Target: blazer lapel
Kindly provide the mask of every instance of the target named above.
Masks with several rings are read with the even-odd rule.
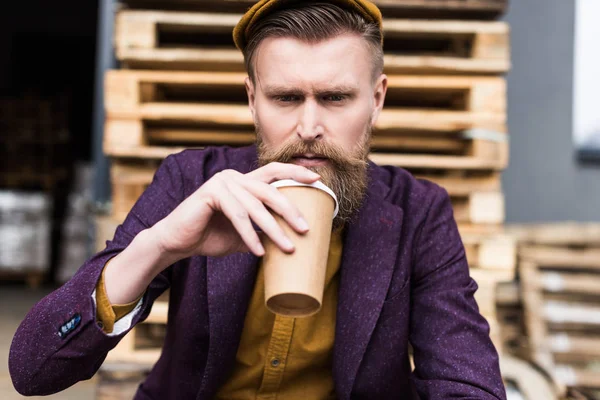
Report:
[[[217,258],[207,257],[207,288],[209,323],[209,347],[206,365],[201,387],[197,397],[200,400],[214,395],[233,366],[244,323],[245,317],[254,286],[257,272],[258,258],[251,253],[239,253],[228,256]]]
[[[403,214],[401,208],[384,200],[388,189],[384,184],[371,175],[367,197],[355,221],[349,225],[344,243],[337,311],[333,364],[333,373],[339,398],[348,400],[362,359],[384,303],[393,273],[399,245]],[[370,171],[378,169],[371,164]]]

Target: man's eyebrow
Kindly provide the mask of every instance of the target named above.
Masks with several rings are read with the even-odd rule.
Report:
[[[297,87],[272,84],[274,85],[267,85],[263,87],[263,91],[268,95],[283,94],[303,94],[306,92],[302,89]],[[358,91],[358,88],[354,86],[345,84],[338,84],[316,89],[316,90],[311,91],[318,94],[337,93],[354,93]]]

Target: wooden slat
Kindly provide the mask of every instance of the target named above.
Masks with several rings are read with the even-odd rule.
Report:
[[[548,339],[548,345],[554,353],[577,354],[600,359],[600,336],[586,336],[569,333],[553,333]]]
[[[537,289],[552,292],[560,292],[582,294],[595,295],[600,296],[600,274],[595,274],[577,273],[579,274],[562,273],[551,271],[540,273],[540,280],[537,284]]]
[[[596,270],[600,269],[600,249],[578,250],[539,246],[533,247],[521,247],[519,250],[519,255],[522,259],[530,261],[547,268],[588,268]]]
[[[202,13],[183,13],[164,11],[134,11],[125,9],[117,14],[115,29],[115,42],[118,58],[129,66],[135,68],[231,71],[244,71],[243,55],[235,47],[230,34],[242,14]],[[391,73],[498,74],[506,72],[510,66],[508,25],[502,22],[441,21],[384,19],[385,55],[386,73]],[[170,31],[178,36],[173,43],[163,39]],[[205,38],[213,36],[213,41],[198,43],[199,34]],[[183,31],[187,37],[180,38]]]
[[[253,144],[256,140],[256,133],[245,131],[198,129],[181,129],[165,127],[147,127],[146,132],[148,141],[155,143],[183,143],[200,146],[207,145],[224,145],[243,146]],[[373,149],[385,150],[386,149],[412,151],[426,151],[434,153],[445,153],[449,152],[456,153],[464,152],[468,145],[469,141],[460,138],[444,137],[411,136],[399,135],[394,136],[390,135],[375,134],[372,139],[371,145]]]
[[[469,174],[459,170],[453,174],[451,170],[442,175],[433,173],[428,173],[420,171],[413,174],[416,178],[429,180],[445,188],[450,196],[463,196],[475,192],[502,192],[501,176],[499,172],[491,172],[483,174]]]
[[[453,132],[476,127],[505,132],[506,114],[506,84],[504,78],[494,77],[451,77],[397,75],[388,77],[388,90],[386,96],[387,111],[404,111],[413,119],[407,128],[416,129],[445,130]],[[174,72],[112,70],[107,72],[105,81],[106,107],[108,113],[114,115],[134,116],[144,106],[164,106],[173,105],[161,103],[156,94],[156,87],[193,89],[197,97],[194,102],[202,101],[202,95],[208,99],[215,96],[216,91],[221,92],[226,91],[236,98],[239,103],[233,105],[248,107],[244,86],[245,74],[238,73]],[[434,124],[432,129],[428,123],[415,124],[420,118],[436,116],[443,120],[442,124],[455,124],[444,129]],[[390,124],[396,124],[393,113],[384,118],[378,129],[394,128]],[[205,100],[202,104],[224,107],[213,100]],[[241,123],[248,123],[249,114],[245,113],[247,118]],[[177,105],[183,102],[175,100]]]
[[[499,224],[503,223],[505,218],[504,203],[504,195],[500,192],[475,192],[463,197],[456,197],[452,199],[455,220],[460,223],[489,224]]]
[[[476,267],[481,269],[504,270],[509,270],[514,272],[516,269],[516,243],[510,236],[500,234],[498,235],[463,235],[462,239],[467,255],[470,267]]]
[[[600,388],[600,372],[596,370],[592,369],[587,370],[582,368],[572,367],[568,365],[557,365],[553,372],[554,378],[568,386],[575,387],[596,388]]]
[[[380,9],[385,18],[393,17],[435,19],[440,18],[476,19],[494,19],[504,12],[507,6],[507,0],[375,0],[374,2]],[[160,0],[126,0],[122,2],[132,8],[149,8],[194,11],[216,11],[226,13],[243,13],[257,1],[255,0],[174,0],[170,1]]]
[[[564,223],[528,224],[509,224],[506,228],[508,233],[515,237],[519,242],[524,244],[541,245],[577,246],[600,247],[600,224],[594,223],[562,222]]]

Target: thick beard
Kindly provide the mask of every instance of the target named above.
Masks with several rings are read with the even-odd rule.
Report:
[[[323,166],[307,167],[311,170],[319,174],[323,183],[334,191],[337,197],[340,210],[334,219],[332,229],[337,229],[350,222],[357,211],[362,205],[368,185],[368,163],[367,159],[370,145],[371,129],[366,131],[362,142],[354,154],[347,155],[342,149],[335,145],[321,141],[304,142],[298,139],[286,143],[277,149],[269,149],[262,140],[261,131],[257,126],[257,149],[259,166],[263,166],[272,162],[291,163],[295,154],[312,153],[329,159],[329,165]]]

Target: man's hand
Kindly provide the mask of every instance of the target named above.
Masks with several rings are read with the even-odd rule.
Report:
[[[161,250],[171,258],[181,259],[196,255],[211,256],[224,256],[236,252],[251,251],[258,256],[264,255],[264,250],[257,233],[252,226],[252,221],[284,251],[293,252],[294,246],[267,209],[267,207],[279,215],[289,223],[291,227],[300,233],[306,232],[308,228],[297,208],[270,183],[282,179],[292,179],[304,183],[312,183],[320,179],[319,175],[301,166],[291,164],[271,163],[247,174],[242,174],[234,170],[225,170],[215,175],[184,201],[169,215],[158,223],[151,229],[156,236]]]

